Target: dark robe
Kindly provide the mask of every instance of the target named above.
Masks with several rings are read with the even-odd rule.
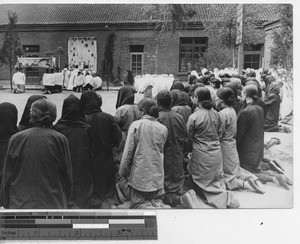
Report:
[[[17,113],[17,108],[13,104],[6,102],[0,104],[0,184],[1,186],[2,173],[4,162],[5,157],[9,140],[13,134],[15,134],[18,130],[16,124],[17,126],[17,118],[18,120]],[[1,197],[0,198],[0,205],[2,204]]]
[[[237,115],[238,116],[242,110],[246,107],[246,104],[242,101],[236,98],[235,101],[235,102],[232,106],[232,107],[235,111]]]
[[[233,107],[237,114],[237,116],[239,116],[242,110],[246,108],[247,106],[246,102],[244,101],[239,100],[237,99],[235,103],[232,107]],[[264,103],[260,97],[254,102],[254,103],[263,109],[264,114],[264,118],[266,114],[266,107]]]
[[[266,116],[267,110],[264,102],[260,96],[255,103],[262,108],[264,113],[264,118]]]
[[[2,186],[1,190],[5,208],[16,209],[63,209],[67,208],[72,186],[72,169],[68,144],[66,137],[53,129],[45,127],[34,127],[29,129],[19,132],[11,137],[8,146],[3,172]]]
[[[280,89],[276,84],[272,83],[271,83],[266,90],[265,98],[264,102],[266,107],[266,114],[264,124],[264,129],[267,131],[278,131],[279,128],[278,123],[279,119],[280,103],[281,102],[280,95]]]
[[[232,107],[235,111],[238,116],[239,114],[246,106],[246,104],[245,104],[237,97],[241,97],[241,90],[237,89],[237,86],[235,82],[229,82],[225,84],[225,87],[228,87],[232,89],[234,93],[235,97],[235,102],[232,106]]]
[[[85,121],[83,117],[80,113],[80,100],[72,94],[64,100],[61,119],[57,123],[54,127],[54,129],[66,136],[69,142],[69,146],[71,157],[73,180],[73,187],[70,202],[71,208],[89,208],[89,204],[93,195],[93,181],[92,177],[91,154],[90,145],[91,147],[91,142],[90,125]]]
[[[188,139],[187,132],[182,116],[170,110],[171,109],[162,108],[159,113],[158,121],[162,124],[167,127],[168,131],[168,137],[166,142],[164,146],[164,182],[166,193],[176,193],[179,195],[183,195],[184,173],[183,162],[184,150],[184,146]]]
[[[242,110],[239,116],[237,122],[237,133],[236,140],[240,163],[243,168],[253,173],[260,171],[260,163],[263,158],[264,142],[264,132],[263,128],[264,118],[264,113],[262,108],[256,104],[248,104],[246,108]]]
[[[133,85],[134,83],[134,78],[131,70],[127,70],[127,73],[124,78],[124,83],[126,84]]]
[[[183,93],[177,89],[171,91],[172,101],[173,101],[172,106],[172,111],[173,111],[179,114],[183,117],[185,126],[188,120],[188,119],[192,112],[191,113],[191,108],[187,105],[186,100]]]
[[[104,196],[110,193],[110,190],[114,188],[115,184],[115,175],[116,171],[113,158],[113,153],[112,151],[114,146],[118,146],[122,138],[122,132],[113,116],[102,111],[100,107],[101,105],[101,101],[96,93],[92,91],[87,91],[82,94],[81,99],[81,105],[84,112],[86,121],[90,124],[91,139],[92,163],[93,175],[95,196],[100,200],[104,198]]]
[[[175,81],[170,90],[171,90],[171,91],[176,89],[182,92],[183,96],[185,100],[186,104],[187,105],[191,107],[193,106],[192,100],[191,99],[189,95],[189,94],[184,91],[184,87],[183,83],[179,81]]]
[[[42,95],[33,95],[28,98],[28,99],[23,112],[21,120],[18,127],[18,130],[21,131],[32,127],[31,123],[30,122],[30,111],[32,103],[38,100],[46,97]]]
[[[184,90],[184,84],[180,81],[175,81],[171,87],[170,89],[171,91],[176,89],[182,91]]]
[[[116,109],[117,109],[123,105],[128,104],[132,104],[134,103],[134,99],[135,89],[131,86],[125,86],[121,88],[120,89],[118,93],[116,105]]]
[[[246,80],[246,85],[255,85],[257,87],[258,93],[258,97],[257,101],[255,101],[256,104],[260,106],[263,110],[264,112],[264,116],[266,116],[266,107],[264,101],[262,99],[262,91],[261,87],[259,83],[256,79],[252,77],[248,77]],[[248,82],[247,80],[248,78]]]

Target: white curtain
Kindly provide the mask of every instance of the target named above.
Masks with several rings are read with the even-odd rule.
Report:
[[[96,72],[97,70],[97,45],[96,38],[94,37],[69,37],[68,42],[68,51],[69,67],[74,67],[75,65],[79,65],[79,69],[83,69],[84,65],[88,65],[90,70],[92,70],[92,72]]]

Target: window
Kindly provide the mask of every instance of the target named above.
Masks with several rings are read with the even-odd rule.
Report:
[[[180,64],[179,71],[182,72],[187,72],[193,70],[194,68],[197,70],[201,70],[201,67],[206,66],[204,61],[203,58],[203,53],[207,51],[208,39],[209,38],[203,37],[182,37],[184,38],[180,38]]]
[[[23,48],[24,52],[39,52],[39,45],[23,45]]]
[[[259,69],[260,63],[260,54],[245,54],[244,57],[244,69],[250,68],[255,69]]]
[[[143,65],[143,53],[130,53],[130,57],[131,63],[130,61],[131,66],[130,68],[133,74],[133,76],[140,75],[142,75]]]
[[[140,75],[142,75],[143,67],[143,57],[144,45],[131,45],[129,46],[130,54],[130,68],[133,74],[133,76]]]

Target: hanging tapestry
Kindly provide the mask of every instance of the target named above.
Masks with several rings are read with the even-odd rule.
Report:
[[[16,67],[20,67],[37,66],[46,68],[50,68],[54,66],[55,66],[56,60],[56,58],[54,57],[37,57],[39,58],[33,57],[17,57],[17,62]]]
[[[79,68],[80,69],[84,69],[84,65],[88,65],[90,70],[92,70],[92,72],[96,73],[97,69],[97,51],[96,38],[94,37],[69,37],[68,40],[68,53],[69,67],[73,67],[78,64]]]

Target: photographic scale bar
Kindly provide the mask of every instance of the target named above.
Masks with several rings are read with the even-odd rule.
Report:
[[[56,211],[36,211],[32,212],[26,211],[14,212],[10,210],[0,211],[0,241],[3,240],[145,240],[157,240],[157,226],[156,211],[133,211],[129,210],[125,212],[100,210],[92,211],[85,210],[81,211]]]

